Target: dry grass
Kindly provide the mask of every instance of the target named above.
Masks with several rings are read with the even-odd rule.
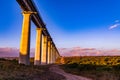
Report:
[[[52,65],[47,65],[35,66],[31,64],[30,66],[22,65],[24,64],[19,65],[17,60],[10,60],[0,59],[0,80],[62,80],[66,79],[64,77],[60,75],[49,71],[49,67]]]
[[[64,57],[64,63],[65,64],[61,65],[61,68],[65,70],[65,71],[69,73],[78,75],[86,77],[91,78],[94,80],[120,80],[120,56],[105,56],[101,57],[103,56],[97,57],[98,56],[94,57],[90,56],[90,57],[88,56],[86,57]],[[60,62],[59,60],[58,62]]]

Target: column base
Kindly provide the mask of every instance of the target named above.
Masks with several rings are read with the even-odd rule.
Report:
[[[34,65],[40,65],[42,63],[38,60],[35,60],[34,63]]]
[[[29,58],[30,59],[28,56],[24,55],[20,55],[19,58],[19,64],[31,65],[30,64]]]

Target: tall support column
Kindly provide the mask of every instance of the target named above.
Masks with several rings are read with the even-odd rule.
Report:
[[[41,49],[42,45],[42,28],[37,28],[36,31],[36,45],[35,52],[34,65],[40,65],[41,63],[41,53],[42,47]]]
[[[58,52],[56,50],[56,60],[58,57]]]
[[[52,54],[53,59],[53,63],[55,63],[55,48],[53,44],[53,56]]]
[[[47,57],[48,55],[47,62],[49,64],[50,64],[51,56],[51,41],[48,41],[48,53]]]
[[[19,59],[19,63],[22,64],[29,65],[30,63],[29,59],[30,55],[29,57],[30,49],[30,20],[32,12],[28,12],[30,11],[26,12],[23,12],[23,20],[22,31],[20,45],[20,50]]]
[[[55,61],[56,63],[57,55],[57,50],[55,48]]]
[[[57,58],[59,58],[59,52],[57,50]]]
[[[55,56],[54,54],[55,58],[55,61],[53,62],[56,62],[56,58],[57,60],[56,55],[56,47],[55,50]]]
[[[54,45],[52,45],[52,63],[54,63]]]
[[[48,49],[47,45],[48,47],[47,42],[47,36],[43,36],[45,35],[41,36],[43,37],[42,41],[43,39],[42,44],[42,55],[41,60],[41,64],[47,64],[47,50],[48,52],[47,47]]]
[[[50,54],[50,61],[51,65],[53,62],[52,59],[53,61],[52,57],[53,51],[53,46],[51,41],[51,45]]]

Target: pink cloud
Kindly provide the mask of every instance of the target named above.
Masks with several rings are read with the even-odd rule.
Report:
[[[109,50],[109,52],[120,52],[120,50],[116,49],[111,49],[113,50]]]
[[[78,47],[75,47],[71,48],[59,48],[59,52],[61,56],[114,56],[119,55],[120,57],[120,49],[116,49],[104,50],[100,50],[93,48],[84,48]],[[15,48],[0,48],[0,57],[18,57],[19,55],[19,49]],[[30,56],[33,57],[34,55],[35,50],[33,47],[30,52]]]
[[[20,51],[16,48],[0,48],[0,57],[17,57],[19,52]]]
[[[60,54],[63,56],[109,56],[120,55],[120,50],[119,49],[105,50],[100,50],[93,48],[82,48],[78,47],[80,48],[76,47],[78,48],[67,48],[63,50],[61,49],[59,49]]]
[[[19,49],[15,48],[11,48],[7,47],[9,48],[0,48],[0,57],[18,57],[19,55]],[[34,53],[35,49],[33,47],[30,52],[30,56],[33,57],[34,55]]]
[[[94,48],[84,48],[81,50],[97,50]]]

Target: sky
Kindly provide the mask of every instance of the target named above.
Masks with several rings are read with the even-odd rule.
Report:
[[[89,48],[108,49],[120,49],[120,43],[119,45],[120,37],[120,0],[33,0],[35,3],[44,22],[45,23],[48,30],[52,37],[55,44],[56,44],[57,48],[63,48],[78,47]],[[23,16],[22,15],[22,9],[21,11],[19,4],[15,1],[17,0],[8,0],[6,3],[6,0],[1,0],[0,7],[0,12],[1,10],[0,17],[0,47],[15,47],[19,48],[20,40],[22,25]],[[31,48],[34,48],[35,46],[36,30],[36,26],[31,21]]]

